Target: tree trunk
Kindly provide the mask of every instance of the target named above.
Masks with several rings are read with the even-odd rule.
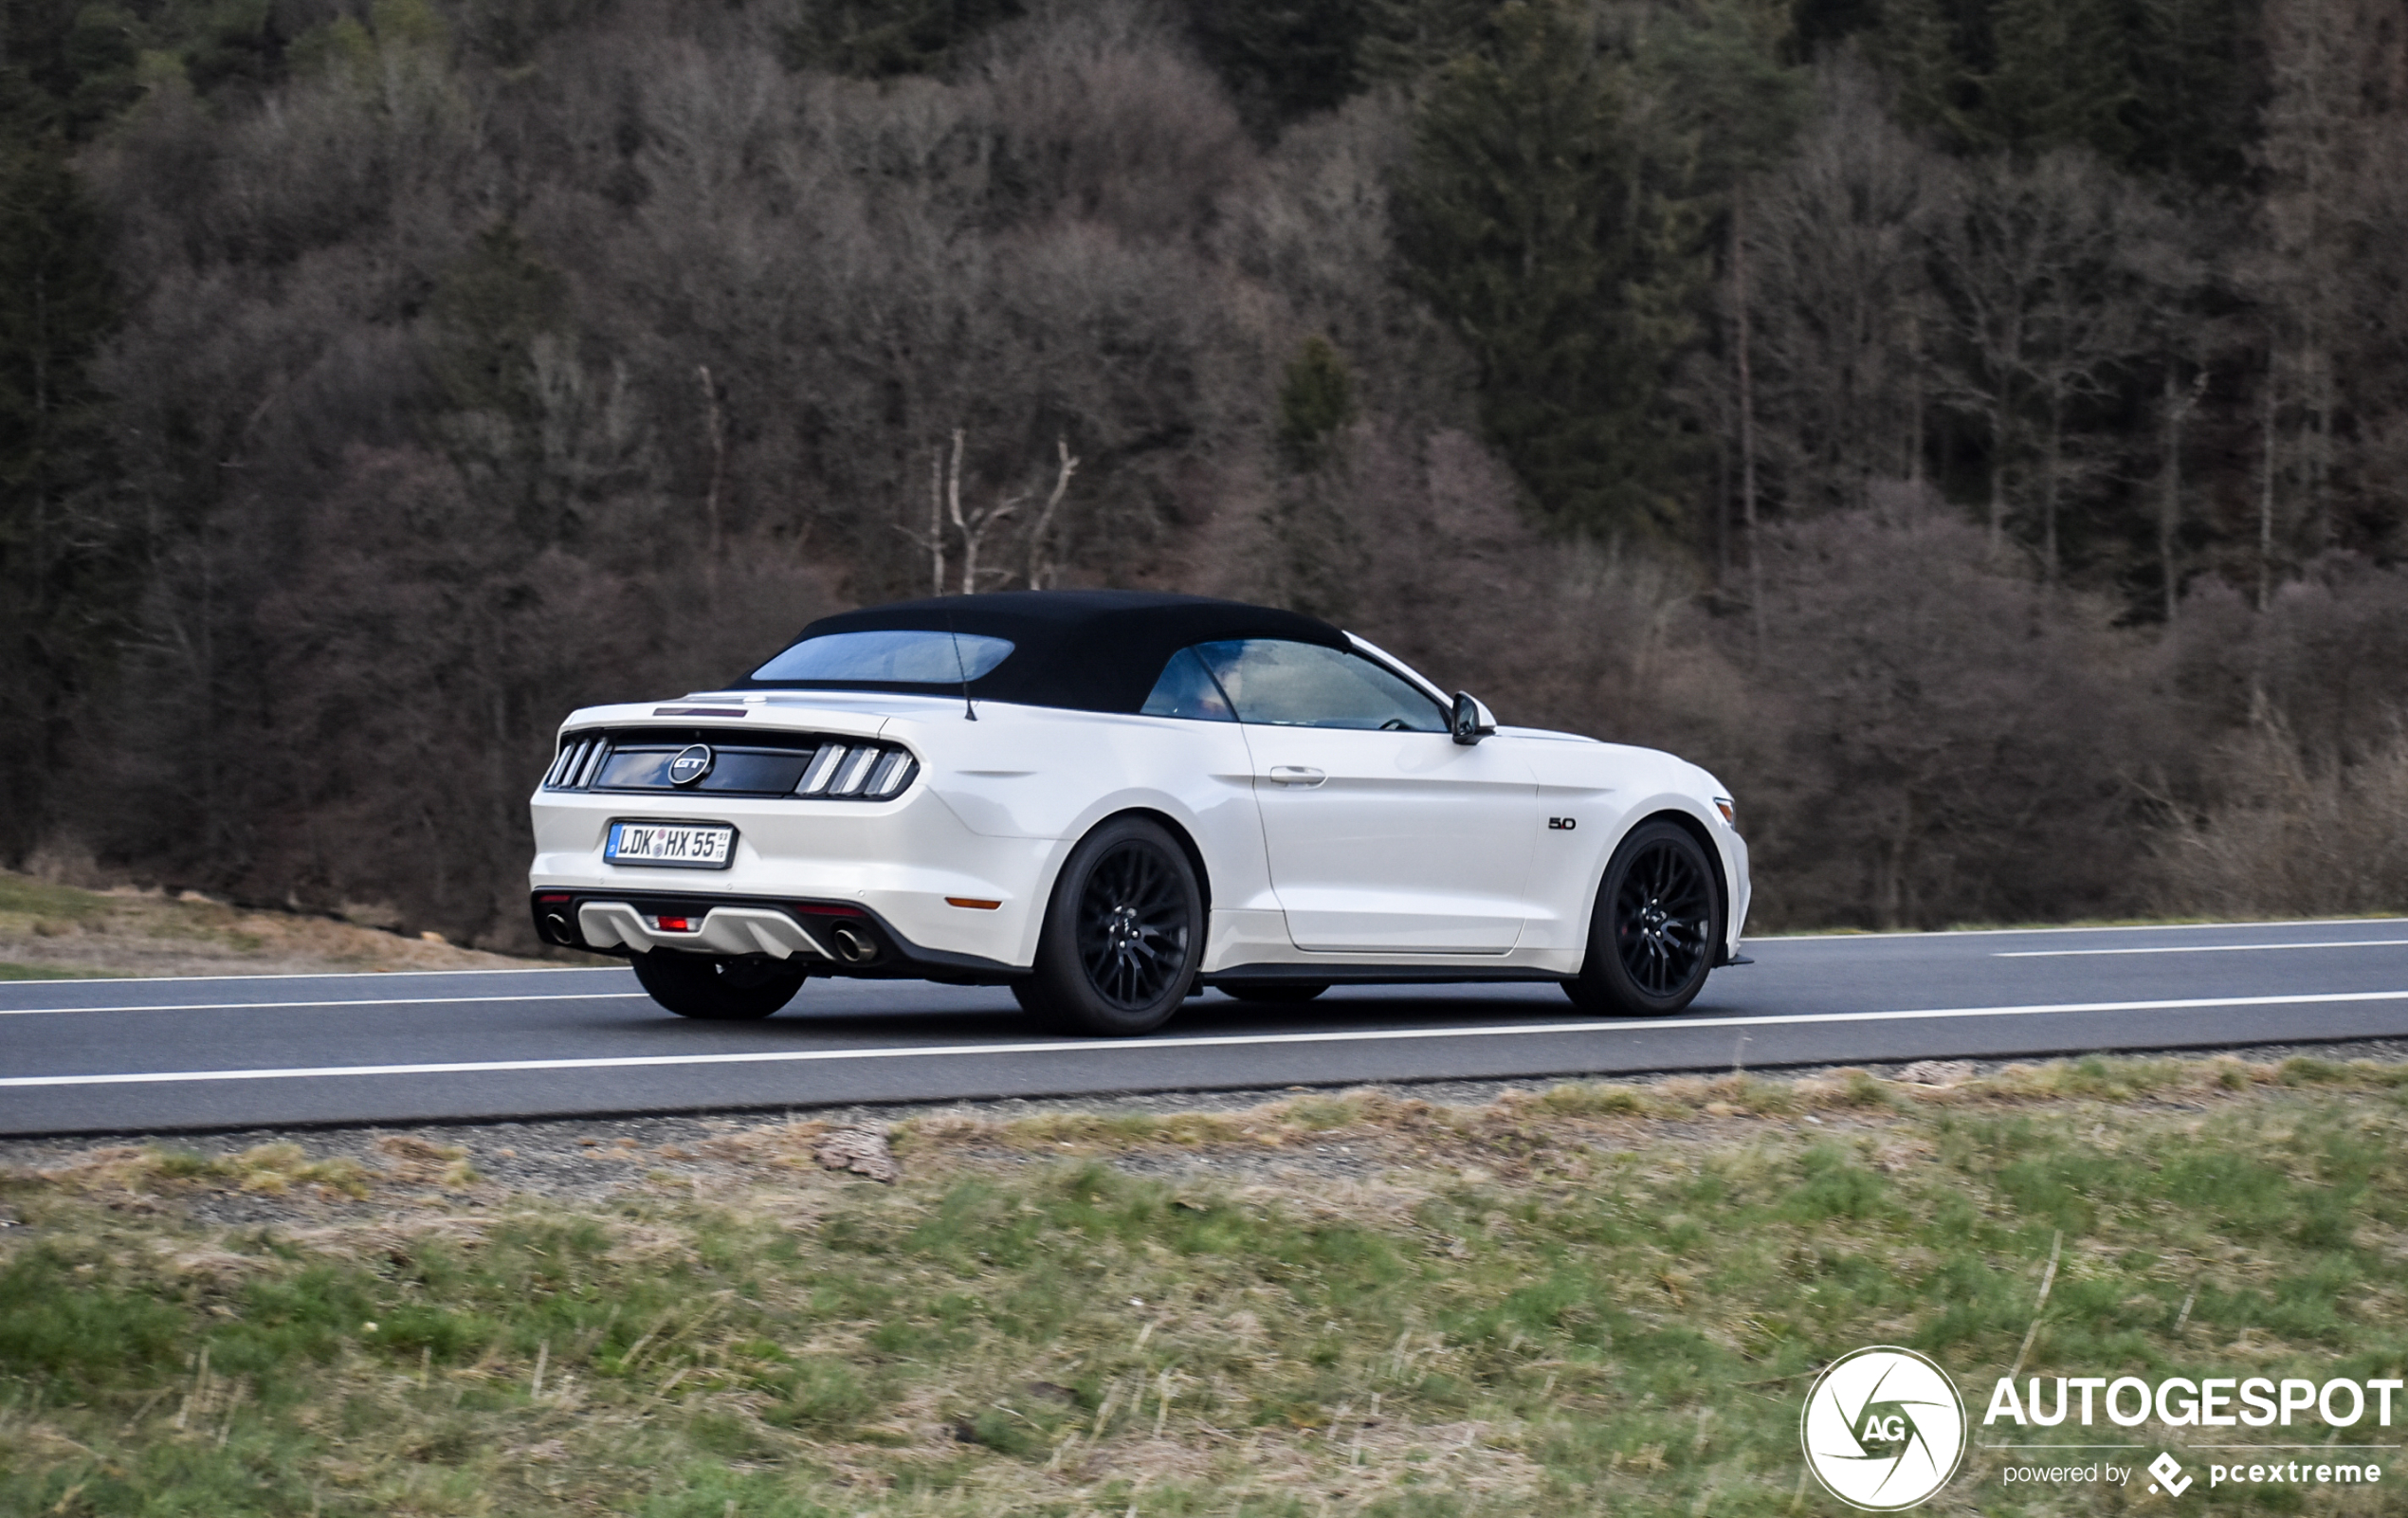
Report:
[[[931,595],[941,595],[944,591],[945,558],[942,516],[943,496],[942,480],[942,452],[941,448],[932,451],[929,524],[925,541],[931,556]]]
[[[2258,531],[2258,579],[2255,604],[2261,613],[2267,608],[2271,592],[2271,575],[2276,450],[2274,366],[2270,353],[2261,423],[2262,451]]]
[[[2044,584],[2052,590],[2057,582],[2059,568],[2058,517],[2062,430],[2063,393],[2061,386],[2052,386],[2050,398],[2050,425],[2048,442],[2043,463],[2043,543]]]
[[[711,456],[705,500],[707,548],[704,569],[706,578],[715,581],[722,545],[722,530],[720,501],[725,452],[724,420],[710,370],[699,364],[697,370],[705,403],[705,431]]]
[[[2163,403],[2165,410],[2164,461],[2161,476],[2161,494],[2157,526],[2164,620],[2169,629],[2177,619],[2180,579],[2175,552],[2180,519],[2180,480],[2182,427],[2197,397],[2197,389],[2187,397],[2182,394],[2177,379],[2179,360],[2168,356],[2163,373]]]
[[[1920,312],[1909,311],[1908,321],[1910,393],[1910,433],[1906,465],[1906,479],[1919,486],[1924,479],[1925,431],[1924,352],[1921,338]]]
[[[962,539],[963,559],[960,593],[964,594],[975,594],[976,584],[978,536],[964,519],[960,503],[960,471],[965,441],[964,430],[958,429],[953,432],[950,466],[947,483],[947,506],[953,522]]]
[[[2005,510],[2006,437],[2008,404],[2003,385],[1992,408],[1992,457],[1990,462],[1987,527],[1988,549],[1993,559],[1997,556],[2002,532]]]
[[[1041,589],[1040,576],[1050,578],[1049,566],[1043,554],[1045,540],[1051,521],[1081,461],[1068,453],[1066,437],[1057,436],[1057,479],[1053,488],[1030,532],[1025,580],[1029,589]]]
[[[1761,654],[1765,635],[1754,423],[1750,316],[1744,237],[1744,189],[1734,188],[1731,219],[1731,259],[1736,323],[1736,352],[1742,515],[1746,541],[1751,613],[1758,654]]]

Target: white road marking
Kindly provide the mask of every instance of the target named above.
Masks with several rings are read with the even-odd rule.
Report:
[[[1744,939],[1742,945],[1808,942],[1841,942],[1896,939],[1937,939],[1961,937],[2187,931],[2233,929],[2385,924],[2408,923],[2408,917],[2387,917],[2194,923],[2137,924],[1916,930],[1779,934]]]
[[[1105,1053],[1138,1050],[1195,1049],[1613,1033],[1658,1033],[1706,1029],[2121,1012],[2174,1011],[2219,1008],[2408,1001],[2408,990],[2336,994],[1815,1014],[1245,1035],[1172,1036],[1086,1041],[590,1057],[302,1068],[48,1075],[0,1078],[0,1088],[593,1070],[1036,1054]]]
[[[1991,957],[2007,958],[2069,957],[2218,952],[2239,952],[2408,946],[2408,940],[2392,940],[2161,946],[2121,948],[2019,951],[1995,951]]]
[[[365,999],[266,1001],[180,1004],[146,1004],[85,1007],[0,1008],[0,1015],[278,1009],[303,1010],[336,1007],[407,1006],[469,1003],[497,1003],[614,999],[648,999],[644,992],[602,992],[498,997],[402,997]]]
[[[65,976],[37,978],[4,983],[24,986],[134,984],[163,985],[232,982],[365,978],[396,981],[416,978],[546,974],[550,975],[604,973],[621,968],[614,965],[538,965],[491,969],[419,970],[348,972],[300,972],[236,974],[214,976],[100,977]]]

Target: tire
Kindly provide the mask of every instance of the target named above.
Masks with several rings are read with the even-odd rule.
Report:
[[[1140,1035],[1161,1026],[1186,998],[1200,962],[1205,925],[1200,885],[1184,851],[1160,826],[1140,817],[1126,817],[1107,822],[1080,841],[1066,863],[1046,910],[1032,974],[1012,985],[1014,997],[1029,1015],[1060,1031],[1112,1036]]]
[[[664,1008],[683,1017],[711,1020],[744,1020],[765,1018],[788,1005],[807,978],[806,972],[773,960],[694,955],[673,950],[656,950],[633,957],[633,969],[644,989]]]
[[[1217,988],[1235,999],[1257,1004],[1301,1004],[1318,997],[1328,989],[1327,983],[1268,981],[1221,983]]]
[[[1674,822],[1653,821],[1639,826],[1619,845],[1607,868],[1593,912],[1587,953],[1579,976],[1563,983],[1566,995],[1584,1011],[1618,1015],[1659,1016],[1680,1012],[1695,997],[1712,968],[1723,940],[1724,917],[1714,863],[1694,836]]]

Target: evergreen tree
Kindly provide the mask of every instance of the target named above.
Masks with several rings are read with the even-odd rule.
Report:
[[[1278,439],[1291,466],[1306,471],[1319,463],[1332,435],[1354,416],[1353,377],[1344,360],[1325,338],[1317,335],[1307,338],[1293,360],[1287,365],[1279,395]]]
[[[1593,530],[1665,530],[1681,516],[1676,447],[1657,416],[1668,367],[1685,331],[1694,264],[1676,209],[1645,184],[1640,151],[1625,125],[1615,70],[1574,8],[1560,0],[1515,0],[1499,9],[1487,45],[1443,69],[1418,120],[1414,164],[1400,193],[1399,243],[1412,286],[1456,326],[1479,362],[1483,422],[1549,521]]]
[[[13,40],[48,43],[53,50],[20,46],[0,77],[0,856],[17,858],[38,836],[46,796],[81,699],[110,653],[108,633],[123,603],[113,575],[119,543],[108,515],[110,465],[100,395],[88,375],[89,361],[113,324],[116,307],[103,227],[68,168],[69,127],[79,119],[78,75],[65,65],[75,30]]]
[[[1229,87],[1250,127],[1266,138],[1298,117],[1339,105],[1362,84],[1361,47],[1371,17],[1371,0],[1203,0],[1195,7],[1193,27],[1200,49]]]
[[[1497,6],[1494,0],[1364,0],[1368,19],[1360,57],[1365,81],[1389,81],[1417,88],[1433,79],[1446,64],[1479,48],[1487,36]]]
[[[1870,34],[1868,52],[1897,87],[1897,113],[1905,123],[1930,130],[1958,154],[2008,149],[2028,158],[2059,147],[2085,147],[2118,168],[2180,175],[2196,183],[2238,184],[2256,134],[2253,48],[2263,0],[1878,0],[1878,20]]]
[[[943,70],[962,45],[999,23],[1023,15],[1022,0],[806,0],[800,18],[786,32],[789,64],[867,78],[885,78]]]
[[[569,321],[569,291],[564,276],[537,254],[515,226],[505,222],[479,233],[465,258],[444,277],[431,301],[429,363],[449,405],[458,410],[492,412],[518,421],[531,420],[535,408],[531,346],[536,337],[564,331]]]
[[[1982,80],[1984,134],[1998,144],[2028,155],[2059,147],[2087,147],[2112,164],[2126,161],[2136,142],[2125,118],[2136,96],[2130,38],[2115,9],[2102,0],[2001,0],[1990,20],[1995,62]]]
[[[2238,185],[2247,170],[2247,152],[2256,137],[2255,107],[2246,52],[2251,44],[2250,7],[2228,0],[2136,0],[2133,81],[2125,114],[2132,138],[2129,164],[2202,184]]]

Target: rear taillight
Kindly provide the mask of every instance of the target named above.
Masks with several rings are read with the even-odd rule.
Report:
[[[565,740],[553,766],[548,770],[541,783],[545,789],[577,789],[590,783],[609,747],[608,740],[603,735],[575,734]]]
[[[917,762],[905,749],[878,742],[830,741],[822,745],[806,767],[794,794],[804,796],[855,799],[887,799],[905,791],[917,774]]]

